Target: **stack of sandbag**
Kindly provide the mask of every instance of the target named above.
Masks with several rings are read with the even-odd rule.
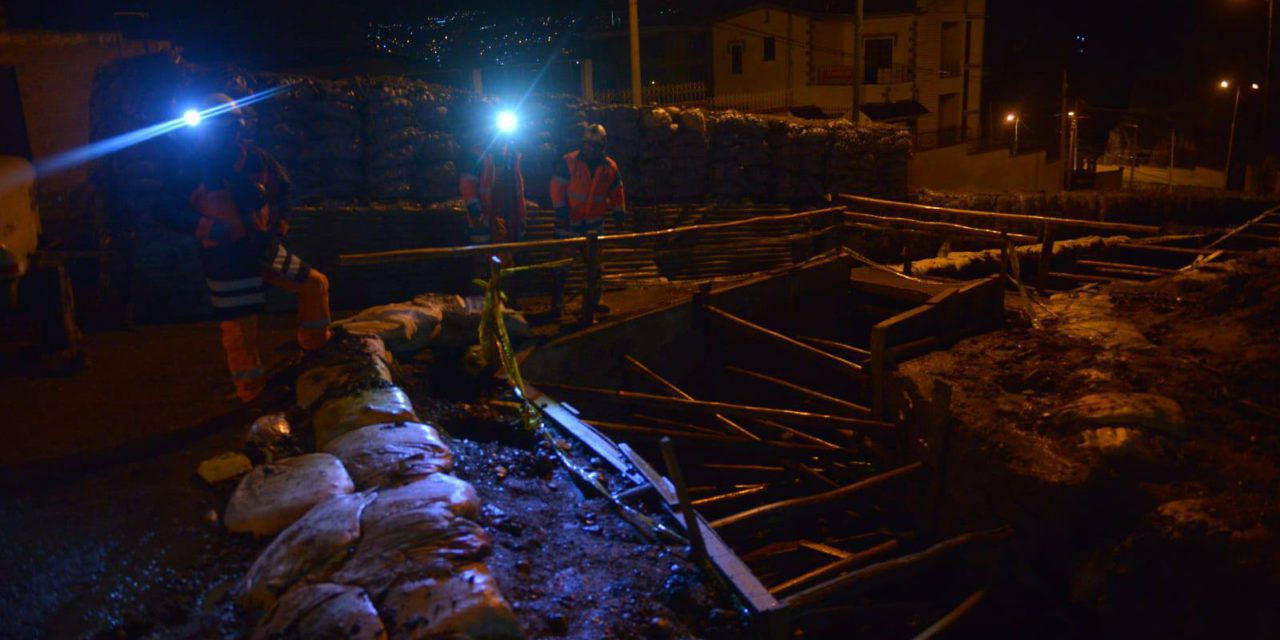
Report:
[[[255,619],[253,638],[387,638],[520,638],[523,630],[484,562],[492,550],[492,540],[477,522],[481,503],[473,487],[452,475],[453,457],[435,429],[420,422],[407,403],[400,416],[389,419],[383,409],[360,400],[368,391],[388,389],[388,359],[378,338],[346,336],[310,357],[297,386],[299,407],[314,411],[316,453],[299,457],[310,461],[277,466],[310,467],[310,483],[287,477],[294,470],[258,468],[243,480],[236,494],[249,492],[245,484],[290,487],[308,500],[319,497],[304,513],[294,515],[304,500],[290,500],[288,513],[277,512],[267,528],[249,530],[264,535],[284,518],[290,521],[258,557],[236,589],[236,604]],[[285,496],[290,492],[258,490],[255,494]]]
[[[640,119],[640,110],[635,107],[626,105],[594,105],[587,112],[587,122],[591,124],[601,124],[607,128],[609,142],[608,153],[616,162],[622,174],[630,199],[641,201],[651,201],[638,181],[641,151],[643,147]],[[574,143],[575,149],[580,141],[579,135],[579,141]]]
[[[255,77],[258,92],[280,85],[290,86],[282,94],[253,105],[257,118],[254,136],[259,144],[274,156],[285,168],[293,182],[293,202],[304,202],[327,198],[354,199],[365,193],[362,163],[365,151],[359,98],[351,82],[323,80],[294,76],[263,74]]]
[[[453,294],[424,293],[407,302],[372,307],[334,324],[350,334],[364,336],[377,336],[394,355],[405,357],[427,348],[463,349],[478,342],[478,332],[482,317],[484,301],[482,296],[465,297]],[[532,336],[528,322],[519,312],[503,307],[502,314],[509,337],[515,342]]]
[[[767,197],[770,189],[772,170],[768,146],[768,124],[762,117],[733,111],[718,112],[707,119],[708,132],[710,143],[709,196],[718,200],[736,201],[744,199],[762,199]]]
[[[363,102],[365,146],[364,166],[369,195],[376,200],[422,199],[425,195],[425,173],[420,162],[427,134],[420,116],[419,105],[434,102],[424,82],[410,80],[386,78],[373,78],[360,81],[360,94]]]
[[[638,174],[630,177],[627,183],[646,202],[673,202],[700,199],[706,188],[709,147],[705,114],[699,109],[683,109],[676,107],[643,108],[640,112],[642,144],[639,160]]]
[[[778,118],[770,121],[768,140],[773,169],[772,195],[776,201],[784,203],[811,203],[821,198],[824,192],[826,162],[830,149],[831,134],[828,128],[804,121]]]

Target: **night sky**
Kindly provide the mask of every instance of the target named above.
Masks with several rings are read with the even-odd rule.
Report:
[[[1225,138],[1224,118],[1229,118],[1232,98],[1215,85],[1222,76],[1262,82],[1266,37],[1266,0],[1085,0],[1065,1],[988,0],[987,94],[990,114],[1016,109],[1025,115],[1031,136],[1055,137],[1061,69],[1068,68],[1072,96],[1089,116],[1090,139],[1103,140],[1109,126],[1125,116],[1174,124],[1185,130],[1196,130],[1210,145],[1215,134]],[[360,3],[331,0],[262,0],[252,3],[206,0],[184,2],[73,0],[3,0],[12,27],[111,28],[113,10],[140,9],[151,12],[150,30],[184,44],[191,55],[266,65],[323,49],[338,51],[360,47],[365,25],[372,21],[405,21],[457,9],[458,3],[415,0],[369,0]],[[484,3],[485,9],[558,13],[587,12],[607,13],[610,4],[625,13],[625,0],[606,2],[502,0]],[[642,0],[643,12],[694,6],[709,14],[753,3],[731,0],[662,3]],[[1261,115],[1261,95],[1254,95],[1241,102],[1242,127],[1256,124]],[[828,2],[836,9],[852,2]]]

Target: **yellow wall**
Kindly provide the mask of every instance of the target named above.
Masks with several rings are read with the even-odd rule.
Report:
[[[816,72],[825,67],[852,65],[853,24],[850,16],[815,16],[799,12],[792,14],[778,8],[761,7],[717,21],[713,26],[712,48],[716,95],[721,96],[769,92],[785,93],[784,105],[815,105],[831,113],[845,113],[851,105],[851,85],[827,85],[810,82]],[[861,102],[918,100],[930,113],[917,119],[917,131],[936,131],[939,96],[953,92],[963,101],[966,68],[968,72],[969,96],[959,118],[969,139],[980,136],[981,94],[985,0],[930,0],[924,9],[912,14],[870,16],[864,21],[863,38],[894,37],[893,63],[915,69],[914,78],[898,83],[862,85]],[[942,22],[959,22],[961,46],[964,42],[965,22],[969,23],[969,59],[958,76],[941,78]],[[740,41],[744,48],[743,74],[731,74],[730,45]],[[765,37],[774,36],[777,43],[777,60],[769,63],[762,60]]]
[[[114,34],[70,34],[18,31],[0,31],[0,64],[15,66],[24,115],[34,158],[36,161],[90,142],[90,100],[95,72],[99,66],[120,58],[168,49],[168,43],[121,40]],[[41,188],[57,190],[70,187],[85,181],[86,169],[81,167],[41,181]]]
[[[969,155],[967,145],[954,145],[913,154],[907,182],[911,190],[924,188],[957,192],[1016,190],[1034,190],[1055,191],[1060,189],[1062,165],[1059,161],[1047,162],[1045,150],[1011,156],[1008,150],[1002,149]]]

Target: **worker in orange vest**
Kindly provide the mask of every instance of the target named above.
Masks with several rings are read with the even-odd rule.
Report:
[[[621,174],[615,161],[606,155],[607,132],[602,125],[594,124],[586,128],[580,148],[565,155],[562,161],[557,163],[551,179],[550,193],[555,215],[555,234],[557,238],[578,237],[603,231],[606,212],[620,225],[625,221],[625,195]],[[567,275],[567,269],[558,269],[555,274],[552,305],[553,313],[557,315],[563,311],[563,291]],[[606,306],[598,303],[596,312],[609,313]]]
[[[170,220],[195,236],[200,244],[200,255],[215,317],[220,320],[223,345],[237,398],[246,403],[255,399],[263,390],[265,379],[257,342],[257,319],[265,301],[265,284],[292,291],[298,298],[298,342],[305,351],[324,347],[331,335],[327,278],[285,247],[282,241],[288,229],[286,219],[290,184],[285,170],[268,154],[244,141],[244,115],[234,101],[223,93],[207,96],[201,113],[210,114],[192,128],[198,158],[189,166],[190,210],[170,213]]]
[[[486,135],[472,149],[460,179],[460,191],[466,205],[468,214],[469,239],[472,244],[494,243],[518,241],[524,237],[527,213],[524,192],[524,180],[521,169],[521,154],[516,150],[514,142],[515,123],[507,121],[508,111],[500,115],[499,125],[486,130],[493,135]]]

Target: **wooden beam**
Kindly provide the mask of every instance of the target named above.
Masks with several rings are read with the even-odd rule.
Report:
[[[898,545],[897,540],[889,540],[873,547],[840,559],[769,588],[771,593],[778,594],[843,572],[859,564],[895,549]]]
[[[881,421],[813,413],[786,409],[743,405],[719,402],[701,401],[616,390],[602,389],[572,385],[541,383],[536,385],[545,391],[632,406],[663,409],[697,415],[709,415],[722,414],[735,417],[769,419],[792,424],[839,429],[851,429],[865,433],[887,435],[895,432],[895,424]]]
[[[860,382],[866,382],[866,375],[860,365],[838,357],[789,337],[746,320],[714,306],[707,306],[706,311],[725,325],[764,339],[772,344],[781,346],[791,352],[802,356],[813,362],[841,370],[854,380]]]
[[[883,580],[910,574],[946,557],[955,552],[975,544],[997,542],[1013,536],[1013,530],[1008,527],[998,529],[964,534],[937,544],[920,552],[887,561],[848,573],[808,588],[784,599],[783,603],[791,609],[804,609],[820,603],[837,594],[847,597]]]
[[[625,355],[624,359],[631,368],[658,384],[674,396],[689,400],[696,400],[691,396],[673,383],[658,374],[630,355]],[[717,413],[713,418],[731,434],[740,435],[755,440],[760,440],[761,438],[733,421]]]
[[[999,219],[1039,226],[1047,222],[1061,226],[1146,234],[1155,234],[1161,232],[1158,226],[1074,219],[1058,217],[958,209],[880,199],[846,194],[838,194],[840,199],[849,201],[897,208],[915,211],[975,218]]]
[[[740,525],[763,517],[778,515],[784,513],[791,514],[825,506],[882,485],[890,481],[919,472],[925,466],[920,462],[914,462],[831,491],[803,497],[785,500],[761,506],[716,520],[710,524],[716,529]]]
[[[945,615],[932,625],[917,635],[913,640],[933,640],[945,634],[953,625],[967,614],[985,598],[985,590],[978,590],[969,596],[956,607]]]
[[[698,499],[692,501],[692,505],[699,507],[753,495],[767,491],[771,485],[763,484],[754,486],[725,493]]]
[[[869,350],[863,349],[837,341],[808,336],[798,336],[797,339],[815,346],[824,347],[843,353],[846,357],[864,359],[869,358],[870,354]]]
[[[689,446],[706,446],[724,449],[737,449],[745,451],[757,451],[768,454],[780,454],[793,453],[807,456],[825,454],[846,454],[847,450],[779,441],[760,441],[717,435],[709,435],[597,420],[590,420],[585,423],[603,432],[635,435],[655,442],[666,436]]]
[[[1167,275],[1176,274],[1178,270],[1142,265],[1104,261],[1080,259],[1075,261],[1076,264],[1086,266],[1127,270],[1134,271],[1146,271],[1158,275]]]
[[[858,416],[867,416],[872,412],[869,408],[838,398],[818,392],[803,386],[758,372],[734,366],[728,366],[727,371],[749,378],[789,391],[793,394],[834,408],[835,412]]]
[[[846,211],[845,218],[866,222],[873,222],[897,226],[903,226],[918,229],[934,231],[939,235],[958,235],[985,239],[998,242],[1004,242],[1004,235],[1017,241],[1034,242],[1037,238],[1031,235],[1014,233],[1008,233],[992,229],[973,227],[947,222],[929,221],[907,218],[883,216],[858,212]]]

